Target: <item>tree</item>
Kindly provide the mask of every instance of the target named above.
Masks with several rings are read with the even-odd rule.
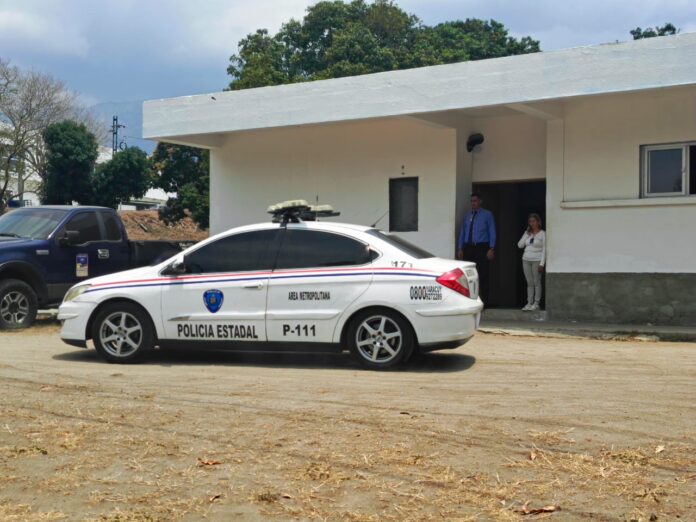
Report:
[[[97,166],[91,177],[92,192],[89,203],[95,205],[110,207],[116,209],[121,202],[125,202],[132,198],[141,198],[152,185],[152,178],[150,174],[150,164],[146,152],[136,147],[130,147],[117,153],[108,161]]]
[[[83,122],[93,131],[98,130],[98,125],[89,113],[79,106],[76,94],[66,89],[63,83],[49,75],[34,71],[23,71],[0,59],[0,212],[4,207],[6,201],[12,197],[21,197],[22,187],[32,181],[38,190],[47,174],[47,158],[42,136],[43,131],[51,124],[70,119]],[[17,191],[10,193],[13,183]]]
[[[675,35],[680,31],[671,23],[667,23],[661,27],[648,28],[644,29],[638,27],[630,32],[634,40],[655,37],[660,36]]]
[[[151,159],[151,168],[155,186],[160,188],[169,193],[177,193],[176,197],[169,198],[165,207],[160,210],[160,219],[169,224],[178,222],[185,217],[187,210],[195,222],[203,229],[208,228],[209,224],[209,151],[191,147],[163,143],[159,143],[153,153]]]
[[[504,25],[494,20],[487,21],[476,19],[448,22],[432,26],[423,25],[417,17],[402,10],[392,0],[376,0],[372,3],[357,0],[347,3],[337,0],[319,2],[309,7],[303,21],[291,20],[283,25],[277,34],[271,36],[266,29],[260,29],[239,41],[237,53],[231,56],[227,72],[232,77],[228,88],[234,90],[328,78],[332,78],[423,66],[489,58],[540,51],[539,42],[529,37],[515,38],[510,35]]]
[[[49,125],[42,133],[43,141],[46,147],[47,171],[42,190],[41,199],[44,204],[70,204],[74,201],[85,204],[90,202],[93,196],[92,181],[92,174],[98,154],[98,146],[95,137],[84,124],[72,121],[65,121]]]

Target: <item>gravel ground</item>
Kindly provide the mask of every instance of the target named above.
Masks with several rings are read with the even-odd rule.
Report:
[[[62,345],[57,336],[57,327],[48,323],[21,333],[0,332],[0,520],[111,520],[115,521],[208,520],[509,520],[547,518],[561,520],[689,520],[696,511],[696,345],[517,337],[483,334],[456,350],[423,356],[402,371],[382,373],[359,370],[348,356],[282,355],[157,351],[149,363],[131,366],[109,365],[93,352]]]

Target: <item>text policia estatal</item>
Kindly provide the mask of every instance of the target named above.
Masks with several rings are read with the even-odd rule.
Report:
[[[253,340],[258,338],[255,325],[199,324],[177,324],[177,337],[196,339],[230,339],[234,340],[245,339]]]

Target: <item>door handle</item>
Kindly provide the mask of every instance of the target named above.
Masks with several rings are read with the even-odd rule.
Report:
[[[110,255],[110,251],[107,249],[98,249],[97,251],[98,255],[98,259],[109,259]]]
[[[264,284],[263,282],[250,282],[252,283],[247,283],[243,285],[242,284],[242,288],[247,289],[259,289],[263,288]]]

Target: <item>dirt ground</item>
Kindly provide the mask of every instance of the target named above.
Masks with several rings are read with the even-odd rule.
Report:
[[[458,350],[423,356],[401,372],[379,373],[359,370],[348,356],[281,355],[158,351],[149,363],[127,367],[103,363],[94,351],[64,346],[50,323],[22,333],[0,333],[0,520],[9,520],[257,520],[512,520],[545,518],[559,520],[693,520],[696,512],[696,345],[528,338],[481,334]]]

